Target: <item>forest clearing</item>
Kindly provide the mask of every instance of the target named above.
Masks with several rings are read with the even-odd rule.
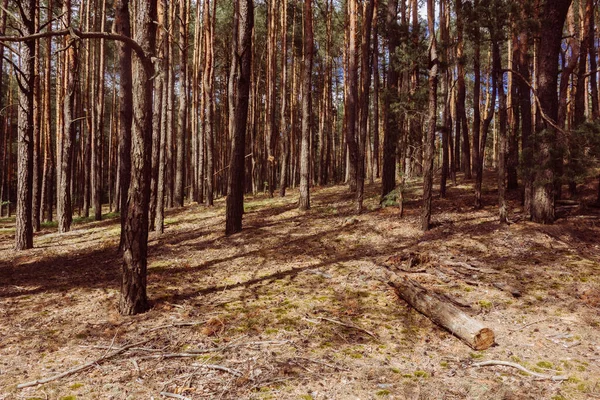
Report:
[[[524,219],[517,199],[509,199],[511,225],[497,223],[496,191],[484,187],[484,209],[473,211],[471,182],[462,183],[450,185],[447,198],[434,200],[433,228],[425,233],[420,230],[420,180],[407,184],[403,218],[399,218],[397,206],[379,208],[378,184],[366,184],[365,213],[355,216],[351,194],[342,186],[314,188],[312,208],[306,212],[297,210],[297,190],[285,198],[249,197],[245,199],[245,229],[237,235],[224,235],[224,200],[217,200],[213,209],[193,204],[167,212],[164,235],[149,235],[148,292],[151,310],[135,316],[122,316],[117,312],[121,259],[117,251],[120,227],[118,217],[107,215],[102,222],[75,221],[72,232],[59,235],[49,226],[36,235],[36,247],[24,252],[13,251],[14,219],[0,219],[0,399],[130,399],[171,398],[278,399],[581,399],[600,398],[600,262],[598,209],[582,206],[558,208],[555,225],[538,225]],[[463,311],[490,326],[496,334],[496,345],[484,351],[475,351],[400,300],[387,283],[390,269],[406,275],[459,304]],[[51,377],[135,343],[139,344],[86,370],[37,386],[17,390],[16,384]],[[542,375],[563,376],[565,380],[541,380],[508,366],[472,367],[475,363],[489,360],[510,361]],[[581,192],[584,199],[593,199],[593,184]]]

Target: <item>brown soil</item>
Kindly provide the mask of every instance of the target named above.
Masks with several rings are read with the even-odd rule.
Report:
[[[296,192],[283,199],[260,196],[247,199],[243,233],[225,237],[223,200],[210,210],[194,204],[169,213],[164,236],[150,235],[148,288],[153,309],[142,315],[124,318],[116,312],[119,284],[120,259],[116,251],[120,226],[116,218],[77,224],[72,232],[60,236],[50,227],[35,236],[35,250],[13,252],[14,220],[0,220],[0,399],[160,399],[162,391],[190,398],[257,399],[600,399],[600,212],[588,206],[561,207],[556,224],[544,227],[526,221],[516,197],[511,200],[511,225],[505,226],[496,223],[495,191],[485,192],[485,209],[473,211],[471,182],[449,187],[449,198],[434,200],[434,229],[424,234],[419,229],[419,182],[409,184],[404,218],[399,219],[397,207],[379,208],[377,184],[368,186],[367,213],[354,217],[352,197],[343,186],[312,190],[312,209],[305,213],[295,210]],[[497,346],[477,353],[398,299],[385,279],[390,269],[416,270],[409,275],[430,289],[452,297],[469,314],[489,325],[495,331]],[[149,341],[82,372],[42,385],[17,390],[19,383],[48,377],[97,359],[119,347],[144,340]],[[472,363],[491,359],[515,362],[542,374],[569,376],[565,382],[542,381],[509,367],[496,366],[473,368]],[[475,269],[466,271],[440,264],[439,258],[470,263]],[[504,284],[519,290],[520,298],[501,288]],[[594,189],[591,183],[584,194],[591,198]],[[188,357],[165,357],[169,353]],[[209,351],[190,355],[195,350]]]

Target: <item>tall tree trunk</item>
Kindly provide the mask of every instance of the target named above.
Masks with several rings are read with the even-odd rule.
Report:
[[[287,119],[287,82],[288,78],[287,59],[288,54],[287,35],[287,0],[283,0],[281,8],[281,32],[282,42],[281,46],[282,50],[281,71],[281,99],[280,122],[280,129],[282,133],[281,144],[280,171],[279,196],[284,198],[288,179],[288,173],[290,138],[290,131]]]
[[[473,139],[471,163],[472,167],[472,172],[476,174],[479,168],[478,163],[480,158],[479,153],[481,130],[480,94],[481,80],[480,55],[480,28],[477,22],[474,28],[473,41],[474,52],[473,59],[473,72],[474,76],[473,91]],[[474,7],[476,10],[479,6],[479,0],[474,0]]]
[[[42,98],[40,76],[40,71],[42,67],[43,59],[40,55],[40,41],[35,40],[35,49],[36,58],[34,64],[34,79],[33,94],[34,98],[33,113],[34,117],[33,124],[33,159],[32,180],[33,184],[32,189],[32,218],[33,230],[37,232],[41,230],[41,216],[40,212],[41,200],[42,166],[41,153],[42,149],[41,142],[41,106]],[[35,10],[34,27],[34,31],[38,32],[40,24],[40,11],[38,6]]]
[[[162,20],[164,24],[162,42],[163,67],[160,72],[163,85],[162,93],[158,94],[162,97],[161,102],[161,110],[160,143],[158,175],[157,201],[155,223],[155,229],[158,234],[164,234],[164,212],[166,201],[166,192],[167,154],[167,144],[168,115],[167,108],[169,107],[170,75],[168,71],[170,70],[170,53],[169,49],[170,43],[165,34],[169,31],[170,23],[168,12],[169,8],[166,0],[159,0],[161,5]]]
[[[428,107],[428,127],[426,135],[423,186],[423,206],[421,220],[421,226],[422,230],[426,231],[430,229],[432,196],[435,141],[437,107],[438,63],[437,46],[435,34],[435,11],[434,0],[427,0],[428,29],[430,34],[429,57],[429,71],[428,90],[429,94]]]
[[[356,212],[361,214],[363,206],[365,171],[365,156],[368,137],[367,133],[368,129],[369,113],[369,101],[371,81],[372,74],[370,61],[372,60],[371,43],[371,32],[374,10],[376,7],[377,0],[369,0],[369,2],[364,4],[365,8],[363,15],[363,25],[361,51],[361,87],[359,105],[359,125],[358,148],[359,152],[358,156],[357,173]]]
[[[387,74],[386,91],[384,99],[384,115],[385,119],[384,128],[383,156],[382,177],[382,198],[392,191],[396,185],[395,179],[396,167],[396,153],[398,138],[398,123],[397,112],[394,107],[398,97],[398,83],[399,75],[396,54],[396,50],[399,44],[399,38],[398,25],[396,20],[398,4],[398,0],[388,0],[388,6],[386,16],[387,33],[388,37],[388,52],[389,62]]]
[[[103,185],[102,186],[103,155],[104,108],[105,90],[104,83],[105,66],[105,44],[103,39],[99,39],[98,50],[97,75],[95,79],[96,88],[93,91],[97,94],[93,100],[94,114],[94,124],[92,132],[92,195],[94,206],[94,218],[97,222],[102,219],[102,207]],[[102,7],[100,15],[100,31],[104,33],[105,21],[106,0],[102,0]]]
[[[309,142],[311,133],[311,108],[313,53],[314,44],[313,39],[313,29],[312,0],[304,0],[304,35],[303,48],[304,64],[302,80],[302,131],[300,161],[300,195],[298,208],[301,210],[308,210],[310,206],[309,184],[310,154]]]
[[[187,60],[188,36],[187,31],[189,19],[189,13],[187,9],[187,0],[179,0],[179,42],[180,56],[179,91],[179,102],[176,143],[176,161],[175,172],[174,195],[174,202],[176,206],[181,207],[184,205],[185,161],[185,143],[187,127],[188,99],[188,73]]]
[[[156,38],[157,1],[136,0],[133,23],[135,27],[134,40],[140,44],[145,54],[144,60],[137,54],[132,61],[133,107],[133,117],[135,122],[132,127],[132,157],[131,182],[128,193],[128,207],[123,250],[123,259],[121,293],[119,304],[119,312],[124,315],[133,315],[146,311],[148,307],[146,288],[148,233],[148,218],[150,191],[150,178],[152,138],[152,100],[154,68],[151,61],[154,54]]]
[[[56,143],[61,149],[60,154],[57,150],[59,169],[57,184],[57,211],[58,229],[61,233],[70,231],[72,219],[72,204],[71,193],[72,175],[73,145],[75,134],[73,120],[74,102],[76,87],[76,77],[78,66],[77,59],[76,44],[71,42],[70,35],[67,35],[62,43],[66,44],[72,43],[65,52],[64,63],[64,82],[62,82],[64,98],[62,96],[62,112],[61,141]],[[71,19],[71,4],[70,0],[63,1],[63,24],[70,27]]]
[[[52,112],[51,102],[52,64],[52,37],[46,38],[46,45],[43,99],[44,131],[44,135],[42,193],[42,204],[41,208],[42,215],[42,219],[46,221],[52,221],[53,207],[53,178],[55,171],[55,167],[51,132]],[[53,9],[53,1],[49,0],[47,5],[49,10]],[[48,23],[48,32],[52,32],[52,23]],[[49,13],[47,21],[51,21],[53,17]]]
[[[504,82],[502,78],[501,53],[501,46],[498,39],[492,41],[492,46],[494,70],[497,76],[496,83],[498,87],[497,90],[499,100],[498,123],[499,141],[498,164],[498,185],[499,217],[500,223],[508,223],[507,208],[505,196],[506,194],[506,161],[507,139],[507,101],[504,89]]]
[[[465,178],[471,179],[472,175],[471,170],[471,157],[468,124],[465,108],[466,91],[465,84],[465,77],[464,42],[463,38],[464,28],[463,19],[462,0],[456,0],[456,24],[457,46],[456,50],[457,62],[457,85],[456,108],[456,136],[461,136],[462,142],[462,157],[461,162],[462,170],[465,174]]]
[[[163,97],[165,78],[164,68],[165,66],[165,24],[164,11],[165,7],[164,0],[158,0],[157,9],[157,33],[156,40],[159,47],[156,50],[158,54],[158,59],[163,61],[160,65],[160,69],[155,79],[154,91],[153,118],[152,150],[151,163],[151,190],[149,218],[149,231],[156,231],[156,219],[159,193],[164,196],[164,191],[159,191],[159,184],[164,184],[164,179],[159,183],[159,175],[161,168],[161,149],[165,148],[161,138],[162,134],[163,112]]]
[[[226,211],[226,234],[231,234],[241,231],[242,227],[244,184],[245,135],[247,126],[248,107],[251,79],[252,32],[254,23],[254,5],[253,0],[235,0],[234,21],[234,28],[232,44],[232,53],[229,90],[230,124],[230,133],[232,141],[229,180],[228,185]]]
[[[440,55],[441,75],[441,95],[444,107],[442,114],[442,168],[440,180],[440,198],[446,198],[446,188],[450,165],[450,152],[452,137],[451,133],[452,131],[450,120],[451,120],[450,111],[450,97],[449,93],[450,79],[450,72],[447,64],[448,56],[449,33],[448,2],[444,0],[440,1],[440,8],[439,12],[440,18],[440,32],[441,46],[442,50]],[[459,131],[457,128],[457,135],[459,135]]]
[[[118,192],[120,198],[119,202],[121,229],[120,248],[122,248],[125,238],[125,225],[128,218],[127,213],[128,213],[127,200],[131,177],[131,172],[132,120],[133,116],[132,101],[132,53],[130,48],[123,44],[119,44],[118,47],[120,78],[119,95],[119,143],[118,147],[119,167],[119,179],[120,187]],[[131,33],[129,4],[129,0],[117,0],[116,4],[115,25],[115,29],[118,34],[129,37]]]
[[[486,100],[486,114],[481,127],[479,146],[477,153],[478,157],[476,165],[475,200],[475,207],[480,208],[483,206],[482,201],[482,186],[486,145],[489,128],[492,120],[494,116],[494,112],[501,71],[497,70],[496,65],[493,61],[491,61],[490,72],[492,83],[491,95],[487,89],[488,95],[488,100]]]
[[[348,13],[347,52],[347,80],[344,81],[346,86],[345,90],[346,96],[345,103],[346,137],[347,149],[349,158],[347,168],[349,174],[348,179],[350,190],[354,193],[357,183],[357,171],[359,159],[357,138],[358,92],[358,55],[356,39],[357,33],[357,19],[358,9],[357,0],[348,0]]]
[[[16,220],[15,249],[20,250],[33,248],[32,205],[33,168],[33,154],[34,90],[34,66],[36,58],[34,40],[28,40],[22,45],[20,54],[21,60],[19,83],[20,90],[18,100],[18,129],[17,144],[18,150]],[[35,18],[36,0],[27,0],[22,2],[20,6],[21,28],[26,35],[31,35],[35,33]]]
[[[206,155],[206,206],[213,206],[214,190],[214,140],[215,134],[213,89],[214,81],[214,29],[210,9],[210,2],[206,0],[204,12],[204,51],[205,57],[203,87],[205,114],[204,128]]]
[[[276,167],[275,158],[275,152],[277,135],[276,118],[276,88],[277,66],[276,48],[277,28],[277,9],[281,6],[273,1],[268,2],[267,21],[267,48],[266,71],[266,91],[265,114],[265,131],[267,155],[267,177],[269,197],[273,197],[275,186]]]
[[[562,37],[562,30],[571,0],[558,0],[545,3],[542,12],[542,19],[539,52],[539,62],[537,71],[538,95],[541,108],[540,112],[553,121],[557,120],[558,105],[557,92],[558,68],[558,58]],[[532,221],[547,224],[554,222],[554,177],[552,151],[556,137],[556,132],[553,126],[540,119],[537,123],[536,163],[539,169],[535,174],[534,178],[532,208]]]

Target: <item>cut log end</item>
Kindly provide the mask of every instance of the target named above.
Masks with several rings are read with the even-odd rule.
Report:
[[[483,328],[478,332],[474,335],[473,344],[473,348],[476,350],[483,350],[487,349],[492,346],[495,342],[495,337],[494,333],[491,329],[487,328]]]

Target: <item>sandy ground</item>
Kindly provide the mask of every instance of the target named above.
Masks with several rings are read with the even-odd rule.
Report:
[[[35,249],[19,253],[12,251],[14,222],[9,219],[0,220],[0,399],[162,399],[165,392],[192,399],[589,399],[600,398],[600,212],[582,202],[579,207],[561,207],[556,225],[542,226],[527,222],[516,199],[511,200],[510,226],[496,223],[495,192],[485,193],[485,209],[473,210],[470,184],[450,186],[448,198],[434,200],[434,229],[424,234],[419,229],[418,181],[408,189],[404,218],[399,217],[397,207],[379,208],[376,183],[367,187],[366,213],[354,217],[351,196],[343,186],[313,189],[312,209],[304,214],[296,210],[297,192],[292,190],[287,198],[248,197],[243,232],[229,237],[224,236],[224,201],[209,209],[193,204],[168,213],[165,235],[159,237],[151,233],[148,284],[152,310],[136,317],[121,317],[116,311],[119,287],[118,220],[114,218],[98,222],[80,222],[69,234],[59,235],[49,226],[34,237]],[[497,344],[486,351],[475,351],[402,302],[386,282],[390,270],[405,273],[431,290],[447,295],[467,313],[495,330]],[[41,385],[17,390],[18,383],[46,378],[93,361],[134,343],[138,344],[116,356],[97,362],[84,371]],[[568,377],[562,381],[539,380],[512,367],[494,366],[475,368],[472,364],[487,360],[513,361],[536,373]],[[460,263],[467,263],[472,269],[459,268]]]

